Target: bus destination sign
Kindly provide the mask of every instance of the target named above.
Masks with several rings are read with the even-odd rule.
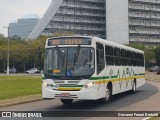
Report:
[[[49,39],[48,42],[48,46],[61,45],[91,45],[91,39],[89,38],[51,38],[53,39]]]

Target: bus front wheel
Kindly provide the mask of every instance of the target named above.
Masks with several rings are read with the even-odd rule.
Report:
[[[105,104],[109,102],[111,98],[112,94],[112,90],[111,85],[108,85],[105,92],[105,97],[100,99],[101,101],[101,103]]]
[[[61,99],[61,102],[66,105],[67,104],[71,104],[73,100],[74,99]]]

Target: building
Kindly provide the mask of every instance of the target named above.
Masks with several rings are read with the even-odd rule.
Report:
[[[129,0],[129,41],[132,42],[140,42],[146,44],[160,44],[160,0]]]
[[[94,35],[99,37],[104,38],[106,37],[106,33],[105,28],[106,28],[105,15],[105,0],[53,0],[51,4],[45,14],[41,20],[32,32],[29,37],[30,38],[35,38],[39,36],[40,35],[49,35],[47,36],[55,35],[60,33],[64,34],[67,33],[75,35]]]
[[[38,15],[32,14],[28,14],[30,15],[25,15],[25,16],[19,19],[14,22],[9,24],[9,37],[17,37],[22,39],[26,39],[28,36],[32,31],[39,21],[40,19]]]
[[[63,34],[67,33],[71,33],[74,35],[84,35],[95,36],[107,39],[116,42],[123,44],[128,44],[131,42],[135,42],[147,44],[160,44],[160,0],[53,0],[51,4],[43,17],[28,37],[33,39],[41,35],[53,36],[59,33]]]

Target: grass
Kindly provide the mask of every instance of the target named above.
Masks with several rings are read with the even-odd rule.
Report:
[[[0,76],[0,100],[10,99],[24,96],[29,95],[40,94],[41,92],[41,76],[37,77],[33,76]]]
[[[158,117],[152,117],[147,120],[160,120],[160,114],[158,114]]]
[[[149,119],[147,120],[160,120],[160,117],[153,117]]]

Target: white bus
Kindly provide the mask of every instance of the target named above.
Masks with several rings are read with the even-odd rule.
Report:
[[[111,96],[122,92],[129,91],[135,92],[137,88],[145,84],[144,52],[140,50],[136,49],[123,45],[115,43],[110,41],[95,37],[77,37],[59,37],[49,38],[46,42],[46,47],[44,69],[44,76],[42,84],[42,97],[45,99],[59,98],[63,104],[68,104],[72,103],[73,99],[86,100],[99,100],[104,103],[107,103],[111,98]]]

